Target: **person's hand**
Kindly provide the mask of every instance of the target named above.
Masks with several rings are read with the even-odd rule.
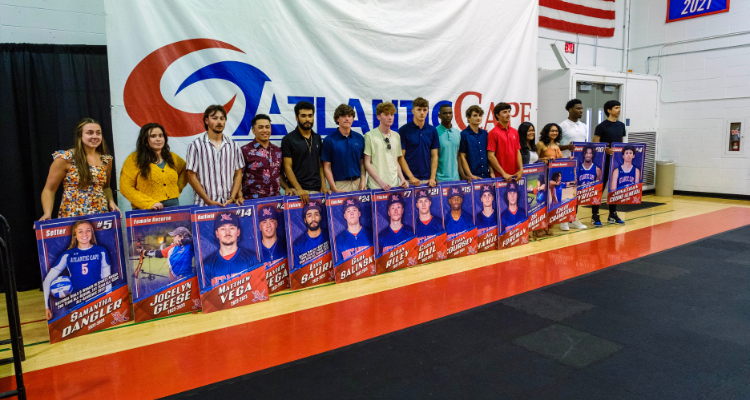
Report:
[[[114,202],[115,201],[108,201],[108,207],[111,212],[119,212],[120,210],[118,207]]]
[[[428,183],[430,187],[434,187],[438,184],[437,183],[436,179],[432,178],[431,178]]]
[[[238,205],[238,206],[242,206],[244,203],[244,196],[240,194],[240,195],[236,196],[238,197],[234,200],[234,203]]]
[[[320,192],[326,194],[330,194],[332,192],[331,189],[328,188],[327,185],[323,184],[321,187]]]
[[[409,184],[410,183],[414,186],[419,186],[421,182],[420,180],[415,177],[412,176],[409,180]]]
[[[523,175],[523,171],[521,170],[519,170],[515,175],[515,179],[518,180],[520,180],[521,179]]]
[[[359,190],[362,191],[366,189],[366,180],[365,178],[361,178],[360,181]]]
[[[164,208],[163,204],[161,202],[157,202],[152,205],[151,210],[160,210]]]
[[[474,175],[471,175],[471,180],[468,181],[471,182],[473,180],[481,180],[482,178],[478,176]]]
[[[288,188],[290,189],[285,190],[285,194],[289,196],[296,196],[297,194],[296,189],[292,188]]]
[[[37,221],[41,221],[52,220],[51,215],[47,214],[45,214]],[[32,228],[35,229],[36,229],[36,225],[34,224]]]
[[[511,181],[509,180],[513,179],[513,176],[503,171],[502,176],[506,181]]]
[[[610,156],[614,154],[614,152],[611,147],[606,147],[605,149],[605,153]]]
[[[53,316],[52,317],[52,313],[51,310],[47,308],[46,311],[46,316],[47,320],[51,320]]]
[[[206,206],[222,206],[222,207],[226,204],[220,203],[220,202],[209,199],[208,201],[205,201]]]
[[[409,187],[409,182],[408,182],[405,180],[401,180],[400,187],[405,188],[405,189]]]
[[[575,149],[575,145],[572,143],[571,143],[566,146],[566,149],[570,151],[574,151]]]
[[[303,203],[306,204],[309,202],[309,195],[306,190],[302,189],[298,189],[300,190],[297,190],[297,194],[300,198]]]

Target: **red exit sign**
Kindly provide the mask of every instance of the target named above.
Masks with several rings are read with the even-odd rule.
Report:
[[[565,53],[574,53],[575,51],[575,44],[571,42],[566,42],[565,45]]]

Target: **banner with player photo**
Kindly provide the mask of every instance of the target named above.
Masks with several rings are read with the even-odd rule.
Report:
[[[310,195],[307,205],[303,203],[299,197],[285,197],[284,206],[287,240],[287,249],[291,289],[298,290],[330,282],[335,280],[325,203],[324,194],[320,193]]]
[[[496,187],[497,181],[493,179],[472,180],[471,184],[473,189],[474,220],[477,230],[477,251],[482,252],[498,249],[498,225],[499,221],[497,212],[498,204],[496,200]]]
[[[34,222],[41,270],[43,292],[46,308],[46,314],[51,344],[122,324],[131,319],[128,288],[125,269],[120,212],[101,214]]]
[[[203,312],[208,313],[256,303],[268,300],[268,291],[265,272],[258,255],[258,240],[255,208],[251,204],[239,207],[233,206],[222,207],[218,206],[191,208],[191,217],[193,228],[196,264]]]
[[[577,205],[576,189],[577,185],[576,180],[577,160],[573,159],[557,159],[549,162],[547,200],[547,220],[550,225],[574,221],[576,217],[576,203]]]
[[[386,191],[382,190],[373,190],[372,195],[373,203],[373,216],[375,239],[375,253],[377,274],[388,272],[416,265],[417,261],[417,245],[418,241],[414,229],[414,189],[395,188]]]
[[[443,222],[443,210],[439,187],[430,187],[426,185],[415,188],[415,202],[414,217],[415,233],[418,239],[418,246],[417,265],[445,259],[447,258],[447,251],[446,234]]]
[[[442,183],[440,186],[442,192],[443,202],[443,207],[445,211],[444,222],[446,228],[447,236],[448,258],[456,258],[477,253],[477,229],[474,223],[472,187],[470,183],[464,182],[458,183],[452,182],[450,183]]]
[[[603,191],[603,173],[606,155],[605,151],[606,147],[606,143],[574,142],[574,149],[573,156],[578,162],[577,172],[576,176],[577,180],[577,205],[600,205]]]
[[[529,222],[528,231],[534,231],[546,229],[548,225],[546,216],[547,212],[547,203],[546,199],[547,187],[547,166],[544,162],[532,164],[524,165],[523,176],[526,180],[526,184],[527,213]]]
[[[127,271],[132,280],[131,288],[135,322],[139,322],[201,309],[199,286],[194,263],[194,247],[191,222],[191,206],[165,208],[157,211],[149,210],[137,210],[126,212],[126,220],[128,243],[128,256]]]
[[[371,190],[345,193],[335,193],[326,197],[326,204],[335,277],[337,283],[346,282],[370,276],[374,276],[376,272],[374,253]]]
[[[642,143],[613,143],[611,146],[613,152],[610,166],[608,188],[608,204],[640,204],[642,196],[643,178],[642,176],[646,149],[646,144]]]
[[[284,196],[273,197],[254,200],[247,204],[254,205],[258,222],[260,261],[263,265],[266,272],[266,282],[271,294],[290,288],[286,236],[284,218]]]
[[[506,181],[502,179],[498,179],[496,183],[496,191],[499,205],[500,215],[500,248],[503,249],[529,243],[529,221],[527,217],[527,209],[528,205],[523,194],[527,192],[526,180],[523,176],[520,180],[516,180]]]

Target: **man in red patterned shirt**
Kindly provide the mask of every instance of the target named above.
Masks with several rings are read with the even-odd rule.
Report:
[[[286,191],[290,187],[283,173],[282,164],[282,153],[281,148],[269,142],[272,130],[270,117],[260,113],[252,119],[252,131],[256,138],[241,148],[245,162],[242,183],[242,192],[244,199],[248,200],[252,199],[277,196],[280,194],[280,186]]]

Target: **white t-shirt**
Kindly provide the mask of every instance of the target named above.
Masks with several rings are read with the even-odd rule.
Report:
[[[567,145],[573,142],[586,142],[588,139],[588,128],[586,124],[580,121],[574,122],[569,119],[567,119],[560,123],[562,130],[562,136],[560,144],[563,145]],[[568,157],[572,154],[568,150],[562,151],[563,157]]]

